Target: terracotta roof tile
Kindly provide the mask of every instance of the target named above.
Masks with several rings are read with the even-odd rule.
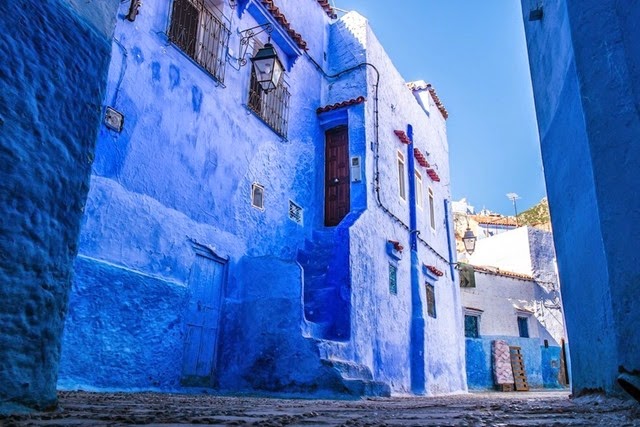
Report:
[[[433,274],[436,276],[440,277],[444,275],[444,273],[440,270],[434,266],[430,265],[425,265],[428,270]]]
[[[499,216],[479,215],[470,215],[471,218],[479,224],[486,225],[496,225],[511,226],[516,227],[517,225],[515,219],[512,217]]]
[[[411,141],[410,140],[404,131],[400,130],[394,130],[395,135],[396,135],[401,142],[405,144],[410,144]]]
[[[271,14],[274,18],[283,28],[292,39],[293,39],[300,49],[304,50],[308,50],[307,42],[303,40],[302,36],[293,29],[283,13],[282,13],[278,7],[276,7],[273,0],[261,0],[261,2]]]
[[[532,276],[514,272],[499,269],[499,268],[479,266],[474,265],[473,268],[474,270],[485,274],[501,276],[514,278],[524,280],[530,281],[534,281],[534,278]]]
[[[327,15],[332,19],[336,19],[337,15],[334,10],[330,5],[328,0],[317,0],[317,2],[324,10]]]
[[[418,148],[414,148],[414,156],[420,165],[426,168],[429,168],[430,166],[424,155]]]
[[[441,101],[432,85],[428,83],[424,84],[418,84],[415,82],[410,82],[406,84],[409,89],[413,92],[428,90],[433,98],[435,103],[445,120],[448,119],[449,114]]]
[[[435,182],[440,182],[440,178],[435,169],[429,168],[428,167],[427,172],[428,176]]]
[[[338,103],[333,104],[322,107],[317,108],[316,112],[318,114],[333,110],[350,106],[359,104],[365,102],[366,98],[363,96],[359,96],[359,97]]]

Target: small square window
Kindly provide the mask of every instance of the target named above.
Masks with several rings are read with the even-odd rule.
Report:
[[[251,201],[252,207],[260,210],[264,210],[264,187],[257,183],[252,183]]]
[[[528,317],[524,317],[518,316],[517,319],[518,324],[519,336],[523,338],[529,338],[528,323]]]
[[[394,264],[390,263],[389,266],[389,292],[394,295],[397,295],[397,268]]]
[[[436,310],[435,291],[435,287],[432,285],[427,283],[426,286],[427,314],[431,317],[436,318]]]
[[[465,315],[464,322],[465,330],[465,337],[470,338],[479,338],[479,316],[473,315]]]

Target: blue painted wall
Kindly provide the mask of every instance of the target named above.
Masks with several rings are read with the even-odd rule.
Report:
[[[418,104],[362,17],[355,14],[332,23],[315,0],[276,2],[308,44],[308,53],[287,62],[287,82],[291,96],[287,139],[280,138],[246,107],[250,67],[238,67],[239,31],[270,19],[261,2],[253,0],[223,5],[224,22],[232,31],[223,86],[167,41],[170,2],[144,4],[134,24],[121,18],[129,6],[122,3],[114,37],[105,104],[123,113],[125,126],[120,133],[101,125],[80,242],[80,251],[64,348],[59,384],[62,388],[187,390],[182,361],[198,359],[185,343],[191,338],[186,310],[195,305],[192,272],[198,250],[224,262],[218,344],[208,386],[227,391],[331,397],[410,391],[409,349],[410,335],[406,308],[410,305],[409,259],[398,260],[398,296],[389,295],[387,240],[408,240],[408,231],[377,206],[374,173],[375,145],[380,145],[380,196],[403,221],[410,213],[405,202],[397,200],[396,149],[406,150],[392,131],[406,128],[408,118],[415,123],[417,147],[430,153],[443,183],[431,183],[423,170],[423,196],[431,185],[435,194],[436,230],[430,231],[425,205],[418,210],[416,222],[424,237],[418,249],[418,262],[436,266],[447,274],[441,278],[418,275],[418,297],[424,301],[427,280],[437,288],[438,319],[426,319],[423,346],[425,394],[440,394],[466,390],[460,305],[456,277],[448,270],[449,252],[443,201],[449,200],[448,155],[444,118],[435,107],[430,117]],[[348,125],[350,155],[362,158],[362,181],[351,183],[351,211],[337,227],[324,227],[324,132],[337,124]],[[317,115],[316,108],[354,99],[365,96],[366,102]],[[250,195],[253,182],[264,186],[264,210],[252,208]],[[271,34],[281,57],[292,54],[283,34]],[[289,200],[304,208],[302,224],[289,219]],[[322,74],[318,66],[330,74],[357,67],[335,79]],[[380,81],[372,67],[358,65],[366,60],[378,65]],[[404,111],[390,109],[392,102]],[[257,36],[266,43],[267,33]]]
[[[640,5],[634,2],[558,0],[544,3],[544,18],[540,21],[528,22],[529,1],[522,1],[546,179],[571,350],[573,385],[576,393],[597,389],[619,394],[615,381],[619,373],[630,372],[637,374],[640,349],[640,317],[634,301],[638,282],[638,253],[633,243],[640,229],[631,218],[640,196],[636,190],[640,179],[635,172],[640,150],[636,142],[640,131],[640,118],[637,113],[640,54],[632,40],[637,40],[639,28],[633,23],[640,13]]]
[[[247,296],[244,290],[257,288],[275,295],[277,287],[292,298],[287,303],[300,310],[301,273],[294,261],[320,211],[313,192],[315,142],[322,139],[315,108],[320,107],[321,76],[310,61],[299,58],[287,76],[291,94],[291,118],[287,140],[282,139],[246,109],[250,66],[238,68],[237,60],[229,59],[224,87],[166,40],[170,2],[144,5],[134,24],[123,19],[129,4],[122,4],[112,46],[113,54],[104,104],[122,112],[125,124],[121,133],[100,126],[91,186],[80,241],[81,262],[76,263],[78,272],[71,299],[72,313],[64,339],[64,355],[59,384],[63,388],[136,389],[179,389],[186,337],[185,312],[192,294],[189,279],[196,255],[193,242],[228,261],[223,288],[219,355],[213,382],[225,390],[260,389],[275,391],[269,380],[243,381],[273,347],[274,342],[301,337],[302,319],[286,315]],[[321,61],[327,15],[317,3],[311,2],[304,12],[291,11],[287,15]],[[255,17],[240,6],[235,10],[225,4],[225,17],[235,20],[230,45],[233,54],[238,55],[239,38],[235,30],[255,26]],[[265,210],[251,208],[250,188],[254,181],[265,186]],[[289,199],[303,207],[303,224],[298,224],[288,218]],[[249,334],[252,353],[246,351],[250,341],[240,338],[237,324]],[[273,280],[253,274],[267,267]],[[319,372],[299,369],[297,375],[313,377]],[[310,16],[316,25],[302,27]],[[119,375],[113,371],[115,366],[125,367]],[[304,377],[291,380],[304,385]],[[313,357],[320,370],[317,350]],[[298,344],[286,347],[294,351]]]
[[[498,339],[504,340],[511,346],[519,346],[522,354],[528,383],[530,388],[560,388],[558,377],[560,348],[555,346],[544,347],[538,338],[522,338],[510,336],[484,336],[480,338],[465,338],[466,350],[467,381],[469,389],[478,390],[494,389],[495,385],[493,377],[493,365],[491,352],[492,342]]]
[[[0,209],[3,213],[0,223],[0,401],[0,413],[17,411],[27,407],[40,409],[53,407],[56,403],[55,389],[60,352],[60,345],[73,260],[76,253],[80,221],[84,210],[101,103],[110,53],[109,34],[112,30],[117,0],[101,2],[102,25],[99,29],[87,16],[87,7],[81,8],[56,0],[30,1],[7,0],[0,3],[0,49],[3,58],[0,63]]]
[[[130,389],[137,384],[147,384],[156,389],[175,389],[179,387],[179,374],[182,361],[179,356],[183,350],[183,316],[188,300],[188,289],[158,277],[143,275],[122,267],[80,256],[74,262],[74,278],[65,328],[60,370],[62,374],[59,384],[60,388],[73,388],[77,384],[89,384],[96,389]]]

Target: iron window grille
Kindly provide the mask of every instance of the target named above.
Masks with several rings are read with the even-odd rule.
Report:
[[[390,263],[389,264],[389,290],[390,294],[397,295],[397,268],[394,264]]]
[[[290,200],[289,203],[289,208],[288,215],[290,219],[298,224],[302,225],[303,223],[303,211],[302,207],[298,205],[294,202]]]
[[[436,307],[435,292],[435,288],[434,286],[430,284],[426,284],[426,291],[427,311],[428,315],[433,318],[436,318]]]
[[[209,73],[220,83],[224,83],[225,71],[225,58],[230,35],[230,31],[216,15],[213,10],[213,6],[209,6],[206,0],[174,0],[168,34],[169,40]]]
[[[290,94],[282,78],[276,89],[266,92],[262,88],[257,80],[253,67],[251,67],[251,73],[248,108],[261,119],[268,126],[277,134],[285,139],[287,136],[289,108],[290,102]]]

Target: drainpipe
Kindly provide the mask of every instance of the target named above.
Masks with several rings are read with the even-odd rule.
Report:
[[[411,379],[411,389],[414,394],[425,394],[425,324],[422,301],[420,295],[420,272],[417,245],[418,239],[416,202],[415,179],[415,162],[413,152],[413,129],[410,123],[407,127],[407,135],[410,141],[407,148],[408,182],[408,196],[410,218],[409,225],[409,234],[411,258],[411,306],[412,312],[410,328],[410,357]]]
[[[455,286],[455,264],[453,261],[454,257],[453,250],[452,232],[450,220],[450,210],[451,206],[449,200],[445,199],[444,204],[445,220],[447,236],[448,250],[449,260],[452,261],[448,263],[450,269],[451,279]]]

